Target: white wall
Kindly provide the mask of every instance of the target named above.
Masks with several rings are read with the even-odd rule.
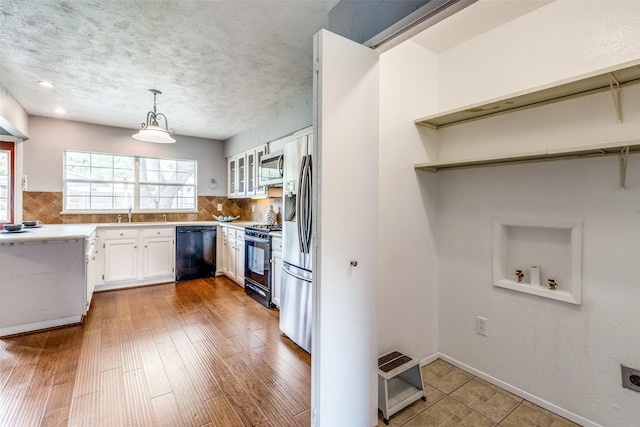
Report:
[[[575,76],[593,72],[640,58],[640,43],[634,42],[640,38],[640,2],[621,0],[592,1],[578,0],[558,0],[440,54],[438,110],[444,111],[556,82]],[[423,117],[438,112],[425,107]]]
[[[435,200],[437,196],[437,175],[420,178],[413,169],[413,163],[428,160],[430,149],[423,144],[418,128],[413,123],[425,106],[435,107],[437,100],[437,56],[408,41],[380,55],[380,128],[379,151],[379,280],[378,323],[379,355],[396,349],[420,360],[437,352],[438,341],[437,266],[434,241],[435,223]],[[358,190],[354,189],[354,197],[358,197]]]
[[[24,142],[24,173],[28,175],[28,191],[63,191],[63,150],[68,149],[86,151],[198,160],[198,195],[226,196],[226,163],[223,152],[223,142],[221,141],[175,135],[176,144],[159,144],[135,140],[130,136],[135,132],[130,129],[118,128],[34,116],[30,118],[31,125],[31,138]],[[217,186],[208,185],[211,178],[215,179]]]
[[[637,426],[640,394],[621,389],[620,362],[640,369],[640,342],[637,331],[637,314],[640,309],[640,273],[637,267],[640,251],[640,155],[631,155],[626,189],[619,188],[619,159],[615,157],[563,161],[441,172],[438,223],[440,351],[444,354],[535,396],[604,426]],[[492,287],[492,221],[494,217],[554,220],[575,219],[583,222],[583,263],[582,306],[577,306]],[[489,334],[486,338],[475,334],[475,316],[487,317]]]
[[[225,157],[231,156],[270,142],[312,125],[313,96],[309,94],[292,103],[285,108],[266,120],[252,127],[233,136],[225,141]],[[281,146],[270,149],[283,149]]]

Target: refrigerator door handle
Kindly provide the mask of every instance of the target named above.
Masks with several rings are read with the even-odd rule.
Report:
[[[307,250],[306,253],[310,253],[311,239],[312,213],[312,162],[311,155],[307,155],[307,161],[305,171],[305,202],[306,206],[305,213],[305,245]]]
[[[305,205],[304,201],[305,199],[304,175],[306,164],[306,156],[303,156],[298,179],[298,194],[296,200],[297,219],[296,223],[298,232],[298,240],[299,244],[300,252],[306,253],[305,246],[304,235],[303,233],[304,229],[304,225],[305,211],[304,213]]]
[[[289,275],[297,279],[302,280],[306,282],[311,282],[311,280],[300,275],[296,274],[290,270],[285,266],[284,265],[283,270],[284,272]]]
[[[303,163],[304,165],[302,172],[302,178],[300,195],[301,199],[300,231],[303,244],[303,253],[308,254],[310,247],[311,223],[311,155],[305,155]]]

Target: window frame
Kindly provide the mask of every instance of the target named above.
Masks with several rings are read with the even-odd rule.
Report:
[[[198,213],[198,191],[197,160],[173,158],[144,156],[115,153],[94,152],[83,150],[64,150],[63,155],[63,210],[60,214],[113,214],[128,213],[128,208],[98,209],[70,209],[67,205],[67,182],[83,182],[90,183],[107,181],[79,180],[66,180],[67,166],[67,153],[77,153],[129,157],[133,158],[134,164],[134,177],[133,182],[125,181],[108,181],[111,183],[117,183],[122,182],[133,185],[132,206],[132,213],[152,214],[157,213]],[[141,182],[140,177],[140,159],[146,159],[172,161],[180,161],[193,163],[194,167],[194,184],[159,183]],[[194,208],[179,209],[171,208],[143,209],[139,206],[141,201],[140,194],[140,189],[141,185],[151,185],[149,184],[180,187],[186,186],[193,187],[194,196],[193,197]]]
[[[0,219],[0,224],[9,224],[15,222],[15,143],[13,142],[0,140],[0,150],[9,151],[9,170],[7,187],[8,195],[7,199],[8,203],[8,209],[9,213],[8,218],[9,222],[2,222]]]

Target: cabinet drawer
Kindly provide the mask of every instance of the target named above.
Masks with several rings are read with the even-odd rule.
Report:
[[[244,241],[244,232],[239,230],[236,230],[236,239],[239,241]]]
[[[143,229],[142,232],[142,236],[145,237],[172,237],[174,234],[174,228],[172,227],[162,227],[164,228],[159,228]]]
[[[277,252],[282,252],[282,239],[277,238],[273,238],[272,241],[272,251]]]
[[[238,231],[234,228],[228,227],[223,227],[223,231],[224,229],[226,232],[226,236],[230,239],[236,239],[236,231]]]
[[[104,231],[104,239],[117,239],[134,238],[138,238],[138,229],[110,229]]]

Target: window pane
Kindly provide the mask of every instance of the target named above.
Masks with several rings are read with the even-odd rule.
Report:
[[[81,166],[67,165],[66,170],[66,180],[86,180],[90,179],[91,171],[90,167],[85,166]]]
[[[112,168],[113,166],[113,155],[101,154],[91,154],[91,166],[94,167],[105,167]]]
[[[113,198],[111,197],[98,197],[92,196],[91,199],[91,209],[94,210],[108,210],[113,208]]]
[[[177,161],[175,160],[171,160],[161,159],[159,162],[159,169],[165,172],[172,172],[176,170],[177,166]]]
[[[133,170],[134,168],[134,157],[124,156],[114,156],[113,167],[119,169],[126,169]]]
[[[183,184],[195,184],[195,178],[196,162],[185,160],[162,159],[140,158],[140,183]]]
[[[132,169],[114,169],[113,174],[113,179],[114,181],[125,182],[134,182],[134,170]]]
[[[159,170],[159,159],[149,158],[140,158],[140,166],[141,170],[155,170],[155,171]]]
[[[91,157],[90,153],[72,152],[67,152],[66,159],[66,165],[76,165],[89,166],[91,163]]]
[[[92,168],[91,171],[91,180],[96,181],[113,181],[113,169],[109,168]]]
[[[147,185],[140,185],[140,202],[141,209],[195,209],[195,187],[189,186],[185,186],[163,185],[159,186]]]
[[[121,197],[117,196],[113,198],[114,202],[114,208],[117,209],[128,209],[128,208],[133,206],[133,197]]]
[[[159,177],[159,172],[157,171],[143,171],[141,168],[140,173],[140,182],[145,183],[158,182],[160,178]]]
[[[91,187],[90,183],[78,183],[72,182],[66,184],[66,194],[72,196],[77,196],[79,195],[88,197],[90,195]]]
[[[187,172],[191,174],[195,174],[195,162],[191,161],[178,161],[178,171],[183,172]]]

